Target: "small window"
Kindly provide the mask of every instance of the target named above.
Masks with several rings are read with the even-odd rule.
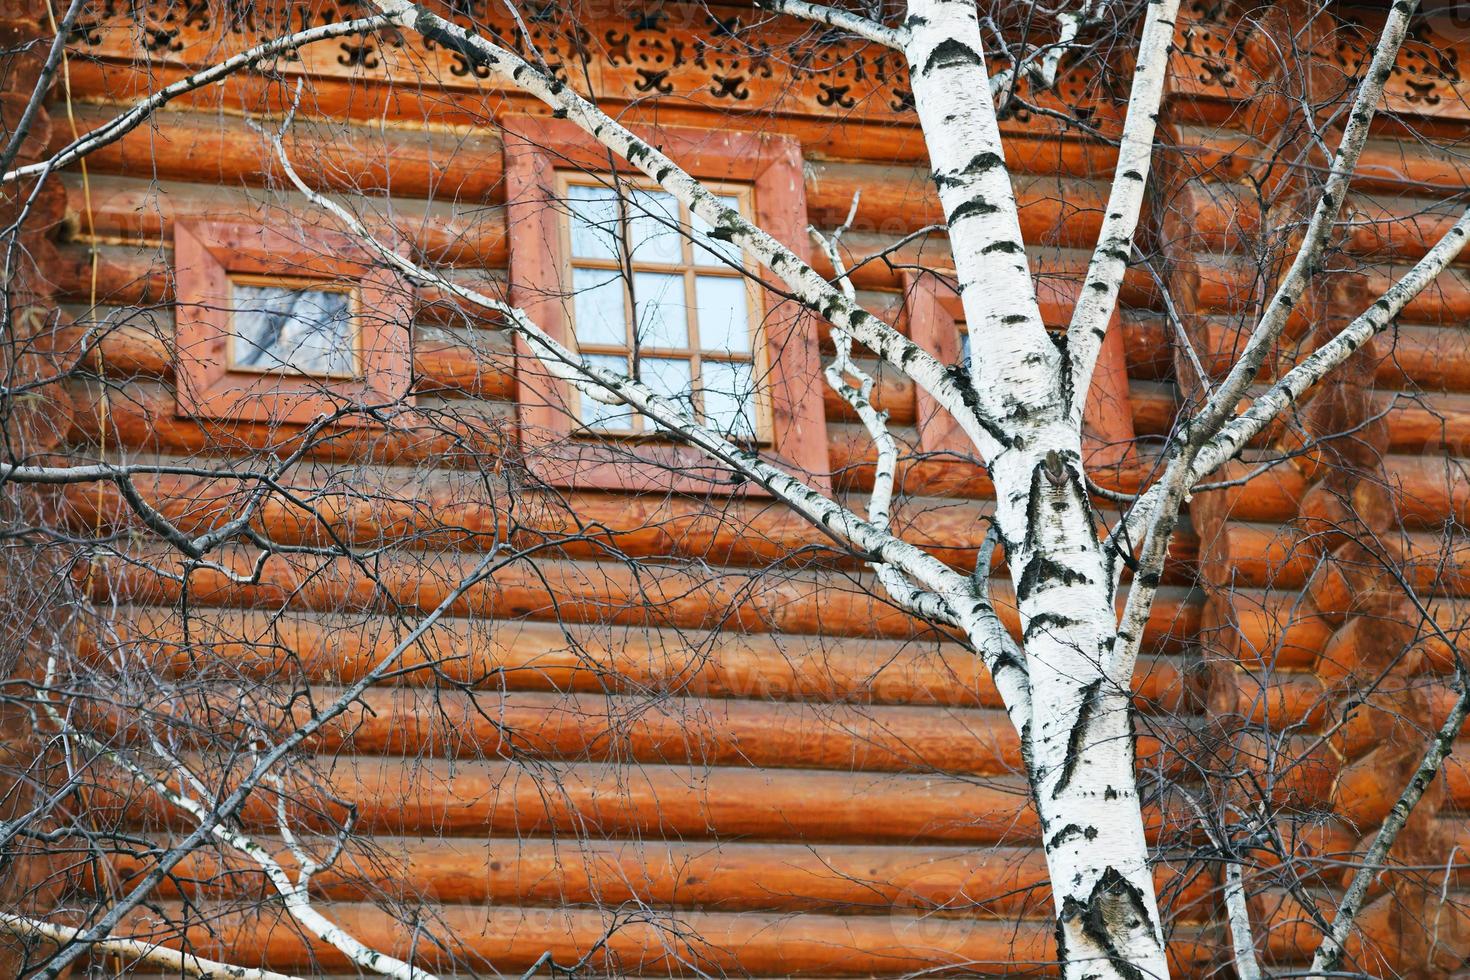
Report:
[[[360,242],[335,230],[181,219],[174,228],[176,403],[179,415],[239,422],[308,423],[324,414],[338,414],[343,424],[372,425],[378,417],[355,410],[361,407],[390,408],[412,405],[411,352],[413,297],[411,286],[375,259]]]
[[[609,185],[567,182],[564,186],[571,317],[577,348],[587,363],[636,376],[664,397],[680,403],[703,422],[738,440],[757,441],[768,431],[757,390],[757,298],[745,275],[738,249],[708,236],[709,226],[667,193],[641,185],[619,189]],[[634,435],[646,433],[652,424],[625,406],[608,405],[581,397],[577,416],[584,426],[604,433]],[[747,189],[720,188],[721,202],[748,215],[751,211]]]
[[[230,369],[330,378],[350,378],[359,376],[358,326],[353,308],[355,304],[351,292],[327,283],[278,283],[234,277],[230,278],[232,330],[230,353]]]

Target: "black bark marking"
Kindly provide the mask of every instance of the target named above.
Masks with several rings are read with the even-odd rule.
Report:
[[[926,75],[935,70],[958,67],[968,65],[977,66],[983,63],[979,54],[956,38],[946,38],[932,50],[922,69],[922,73]]]
[[[1094,840],[1098,835],[1097,827],[1091,826],[1084,828],[1075,823],[1069,823],[1056,832],[1048,841],[1046,845],[1048,850],[1053,850],[1062,843],[1073,837],[1081,837],[1089,841]]]
[[[1119,948],[1118,939],[1144,925],[1155,938],[1158,934],[1142,892],[1113,867],[1109,866],[1097,881],[1085,902],[1068,895],[1064,900],[1057,927],[1058,935],[1063,933],[1067,924],[1078,924],[1083,934],[1101,949],[1115,971],[1126,980],[1146,980],[1143,973]],[[1059,943],[1059,954],[1064,955],[1064,945]]]
[[[956,206],[948,217],[948,223],[951,227],[966,218],[978,215],[984,216],[997,213],[999,209],[978,195],[977,195]]]
[[[454,29],[452,25],[445,26],[445,22],[428,11],[420,9],[415,17],[414,29],[424,37],[463,56],[472,65],[489,66],[498,64],[497,60],[473,44],[468,33],[460,29]]]
[[[1080,761],[1084,746],[1083,743],[1100,700],[1099,694],[1102,682],[1101,677],[1083,688],[1082,697],[1077,716],[1069,733],[1067,748],[1058,779],[1052,790],[1051,796],[1055,800],[1070,783]]]
[[[1091,583],[1087,576],[1041,554],[1035,554],[1028,562],[1016,586],[1017,601],[1024,601],[1044,586],[1057,583],[1067,586]]]
[[[1002,240],[991,243],[982,249],[982,254],[1002,253],[1013,254],[1018,254],[1024,251],[1022,247],[1014,241],[1006,240]]]

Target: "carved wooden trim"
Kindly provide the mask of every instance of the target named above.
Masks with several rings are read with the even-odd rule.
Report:
[[[511,299],[551,336],[567,344],[573,342],[566,315],[560,214],[554,207],[558,171],[608,172],[608,153],[572,123],[535,117],[511,117],[503,120],[506,161],[507,224],[511,233],[510,262]],[[546,375],[524,341],[517,342],[516,356],[521,437],[530,465],[553,484],[615,489],[649,489],[727,493],[740,488],[695,449],[666,442],[632,442],[611,446],[606,438],[576,439],[571,436],[575,403],[569,386]],[[799,146],[792,140],[749,133],[664,127],[640,134],[701,179],[750,184],[754,190],[754,222],[799,254],[805,255],[805,195]],[[811,317],[791,302],[768,305],[761,334],[768,371],[764,378],[772,424],[771,453],[775,462],[819,487],[826,487],[829,464],[816,332]],[[775,289],[785,289],[768,272],[761,277]],[[619,170],[632,172],[625,162],[618,161]]]
[[[179,221],[175,227],[174,271],[177,301],[176,352],[176,408],[179,415],[234,421],[305,423],[345,406],[412,403],[411,384],[412,291],[395,273],[374,264],[361,242],[334,230],[208,221]],[[357,312],[359,369],[355,377],[321,377],[233,369],[228,356],[231,322],[229,277],[233,274],[346,284],[352,291]],[[361,424],[367,420],[359,415],[343,419]]]

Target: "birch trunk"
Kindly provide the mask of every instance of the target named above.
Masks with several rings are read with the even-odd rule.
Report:
[[[973,407],[1000,447],[987,462],[996,487],[998,524],[1016,583],[1032,709],[1021,734],[1054,894],[1059,959],[1065,976],[1074,980],[1163,978],[1168,972],[1134,773],[1129,691],[1108,685],[1102,668],[1118,637],[1110,568],[1096,537],[1082,471],[1080,429],[1070,420],[1070,365],[1046,334],[1038,309],[984,66],[982,42],[974,5],[918,0],[910,4],[905,54],[938,192],[947,217],[951,247],[971,338]]]

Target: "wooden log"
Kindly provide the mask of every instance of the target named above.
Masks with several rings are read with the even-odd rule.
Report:
[[[791,841],[1001,844],[1033,844],[1039,833],[1023,779],[975,779],[963,776],[582,763],[528,765],[493,761],[316,756],[312,785],[292,785],[287,817],[301,826],[329,832],[346,818],[345,803],[356,807],[358,833],[412,836],[625,836],[674,840],[754,838]],[[89,786],[89,807],[101,821],[117,820],[130,827],[183,827],[191,820],[123,774],[96,769],[96,787]],[[251,829],[272,831],[277,823],[273,800],[252,796],[241,811],[240,820]],[[210,781],[226,786],[239,775],[205,772]],[[1145,816],[1152,833],[1159,829],[1164,816],[1152,810]]]
[[[283,142],[295,169],[311,185],[319,189],[375,194],[389,191],[402,198],[438,198],[483,205],[503,198],[501,178],[502,149],[498,131],[489,127],[450,133],[436,128],[368,126],[317,119],[287,131]],[[286,176],[270,146],[234,116],[166,111],[119,140],[88,155],[89,173],[137,176],[229,186],[285,186]],[[72,107],[79,130],[85,133],[113,119],[120,111],[111,105],[82,104]],[[55,153],[72,140],[69,127],[53,127],[50,151]]]
[[[508,759],[533,764],[541,760],[892,772],[1016,776],[1024,773],[1019,735],[1003,711],[931,707],[877,706],[638,696],[481,692],[408,687],[371,689],[309,744],[318,753],[454,759]],[[286,734],[309,722],[315,705],[331,703],[343,693],[336,687],[313,687],[310,699],[221,685],[177,696],[172,703],[142,708],[186,744],[202,746],[210,737],[240,738],[247,724]],[[134,738],[139,707],[80,701],[76,724]],[[1160,742],[1168,723],[1161,719],[1138,739],[1139,766],[1151,771],[1177,772],[1182,758]],[[249,704],[247,719],[239,705]]]
[[[421,642],[405,650],[392,683],[414,685],[449,683],[485,690],[570,692],[827,702],[997,708],[1003,706],[980,660],[956,644],[718,632],[702,636],[683,631],[520,622],[493,624],[446,617],[430,628]],[[124,606],[113,616],[117,639],[86,636],[81,649],[106,669],[99,659],[113,649],[144,669],[159,669],[172,676],[211,676],[222,680],[257,679],[342,685],[359,679],[393,647],[399,635],[396,622],[390,617],[321,616],[288,612],[191,608],[186,618],[169,609]],[[1134,678],[1143,711],[1176,712],[1183,706],[1182,665],[1171,657],[1146,657]]]
[[[647,565],[633,569],[624,564],[548,560],[511,563],[462,595],[450,610],[451,615],[617,625],[902,638],[935,636],[935,630],[892,608],[876,590],[851,587],[848,576],[800,571],[783,572],[752,584],[746,575]],[[398,554],[378,559],[371,579],[347,559],[276,555],[267,560],[256,585],[240,585],[215,569],[197,568],[189,578],[189,604],[328,612],[364,611],[429,612],[478,564],[476,557],[450,553]],[[138,553],[128,565],[98,566],[90,577],[92,595],[99,601],[171,605],[181,599],[182,587],[177,580],[149,569],[177,569],[178,559],[166,553]],[[1143,632],[1148,648],[1174,648],[1188,641],[1200,624],[1201,598],[1187,588],[1162,587]],[[992,589],[998,613],[1013,633],[1019,626],[1009,583],[998,581]],[[220,564],[247,579],[254,565],[247,555],[220,556]]]
[[[98,176],[91,179],[91,194],[88,200],[79,178],[69,175],[62,179],[67,190],[67,227],[73,240],[83,240],[92,228],[100,241],[116,244],[172,243],[175,222],[205,220],[248,223],[287,223],[292,226],[336,228],[338,224],[297,194],[246,192],[223,187],[181,183],[161,184],[124,177]],[[504,268],[507,262],[507,235],[502,211],[478,207],[468,210],[432,203],[415,208],[395,196],[392,217],[368,207],[362,217],[373,235],[409,242],[418,258],[431,264],[468,268]]]
[[[1134,430],[1137,435],[1166,435],[1172,430],[1178,409],[1177,394],[1174,385],[1164,382],[1130,381],[1129,398]]]
[[[63,364],[75,363],[85,352],[92,352],[85,365],[102,376],[122,380],[137,378],[166,381],[174,377],[176,357],[173,351],[173,331],[171,310],[153,309],[144,316],[131,317],[125,308],[96,310],[93,321],[75,324],[57,331],[48,339],[53,357]],[[468,338],[421,324],[416,326],[413,344],[414,366],[414,391],[421,393],[458,393],[507,402],[515,398],[515,383],[510,346],[502,331],[481,331]]]
[[[917,909],[942,917],[1044,916],[1050,912],[1050,892],[1043,855],[1035,849],[718,842],[714,843],[526,839],[376,838],[370,847],[349,847],[339,866],[317,873],[311,880],[312,895],[333,902],[375,901],[551,906],[638,904],[644,906],[728,912],[838,912],[855,915]],[[270,887],[249,860],[200,850],[184,860],[175,875],[159,887],[162,897],[204,900],[259,894]],[[1159,864],[1154,878],[1171,923],[1207,921],[1211,910],[1214,876],[1186,862]],[[144,861],[120,857],[112,862],[125,886],[149,867]],[[262,843],[289,868],[296,867],[282,841],[267,839]]]
[[[178,416],[173,392],[157,383],[133,382],[123,398],[109,393],[104,401],[101,388],[77,382],[66,387],[75,407],[69,438],[73,445],[98,446],[105,429],[107,444],[135,452],[195,456],[228,453],[235,456],[296,451],[304,428],[300,425],[206,420]],[[314,439],[306,459],[355,463],[411,464],[432,461],[437,465],[492,471],[500,469],[517,444],[515,428],[505,403],[481,402],[478,408],[414,416],[413,422],[385,428],[349,424],[326,428]]]
[[[421,74],[407,84],[387,86],[364,78],[314,77],[309,106],[303,105],[297,119],[327,120],[334,125],[353,120],[375,128],[386,122],[393,129],[434,129],[481,134],[494,127],[479,88],[455,89],[423,85]],[[813,106],[813,116],[786,111],[768,114],[766,130],[798,139],[807,158],[927,165],[928,153],[917,126],[887,111],[874,120],[846,119],[842,126],[832,126],[830,110]],[[1107,178],[1116,162],[1116,149],[1105,142],[1068,138],[1051,119],[1034,116],[1026,120],[1012,118],[1001,122],[1008,166],[1017,174],[1055,174],[1084,178]],[[103,106],[125,105],[184,76],[188,70],[152,56],[135,66],[86,58],[71,75],[74,99]],[[263,115],[279,115],[287,109],[280,86],[259,76],[240,74],[172,102],[170,116],[192,111],[208,118],[248,106]],[[729,125],[728,106],[704,107],[660,98],[652,104],[642,97],[616,112],[621,121],[636,125],[664,124],[718,129]],[[551,111],[536,99],[516,92],[497,92],[496,113],[546,115]],[[1115,123],[1105,118],[1093,120],[1109,128]],[[783,83],[779,95],[784,101],[788,94]],[[614,91],[610,104],[619,104]]]
[[[1288,528],[1230,522],[1225,526],[1222,553],[1229,556],[1226,574],[1239,586],[1293,590],[1304,585],[1321,560],[1315,542]],[[1449,595],[1470,594],[1470,546],[1431,532],[1410,532],[1399,544],[1400,549],[1395,564],[1408,581],[1428,595]]]
[[[488,908],[453,906],[433,909],[431,921],[412,930],[372,904],[333,906],[332,917],[371,944],[400,957],[415,949],[426,969],[521,973],[547,953],[567,966],[592,953],[585,968],[622,976],[703,976],[731,973],[779,976],[871,976],[885,972],[1021,974],[1046,971],[1052,961],[1051,925],[923,916],[848,916],[708,913],[686,913],[673,920],[647,914],[620,920],[613,910]],[[176,921],[193,923],[184,934],[192,949],[205,956],[296,971],[340,970],[351,966],[339,952],[322,942],[307,943],[274,912],[239,913],[206,906],[185,916],[183,910],[169,909]],[[138,914],[126,928],[130,933],[158,942],[178,941],[179,930]],[[1186,940],[1176,944],[1190,961],[1202,954]],[[446,948],[417,934],[427,928]]]
[[[1310,668],[1330,640],[1335,628],[1335,622],[1319,613],[1295,593],[1237,588],[1213,597],[1199,641],[1209,646],[1233,649],[1241,662],[1249,669],[1300,671]]]
[[[430,129],[360,126],[316,120],[287,135],[287,151],[304,180],[319,189],[368,194],[391,192],[397,199],[434,199],[480,206],[503,203],[502,150],[497,131],[487,130],[450,135]],[[233,117],[186,112],[163,112],[147,125],[88,157],[91,174],[137,176],[229,186],[285,186],[285,174],[270,147]],[[927,169],[813,159],[807,170],[809,219],[820,226],[835,227],[845,219],[855,190],[864,191],[857,228],[899,236],[943,220]],[[1086,247],[1096,242],[1105,201],[1105,186],[1091,180],[1019,174],[1016,189],[1024,237],[1033,243]],[[78,127],[85,131],[109,121],[116,111],[94,105],[77,107]],[[70,131],[58,127],[52,137],[53,153],[70,141]]]
[[[488,491],[480,481],[441,472],[426,477],[396,471],[359,473],[348,484],[308,471],[285,478],[284,484],[309,486],[313,504],[308,512],[279,495],[261,502],[253,526],[278,542],[330,546],[339,543],[379,545],[395,542],[410,547],[474,551],[509,539],[525,546],[567,541],[556,551],[565,556],[600,559],[613,552],[633,557],[690,558],[725,565],[832,565],[860,568],[861,559],[841,552],[803,517],[763,500],[615,494],[590,491]],[[972,568],[983,542],[984,517],[992,510],[986,503],[906,497],[894,508],[894,521],[907,540],[951,564]],[[179,476],[142,476],[133,483],[142,500],[192,535],[207,533],[237,516],[250,483]],[[57,520],[80,531],[144,527],[115,485],[80,484],[62,489],[53,500]],[[1197,542],[1185,527],[1171,544],[1168,578],[1175,585],[1193,582]],[[998,554],[991,563],[997,572],[1004,567]]]
[[[1447,518],[1463,524],[1470,520],[1470,476],[1459,461],[1441,456],[1411,456],[1393,455],[1385,458],[1386,479],[1394,491],[1394,502],[1404,520],[1412,526],[1440,527]]]
[[[1374,340],[1373,355],[1378,358],[1376,379],[1379,386],[1391,392],[1413,386],[1431,391],[1447,390],[1470,391],[1470,347],[1462,326],[1429,326],[1399,323]]]

